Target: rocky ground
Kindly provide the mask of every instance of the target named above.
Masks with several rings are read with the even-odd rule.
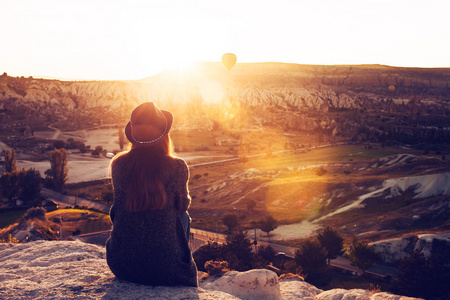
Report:
[[[36,241],[31,243],[21,244],[0,244],[0,299],[65,299],[69,298],[86,299],[256,299],[302,299],[339,300],[343,299],[378,300],[404,300],[412,298],[363,290],[348,290],[338,289],[323,291],[305,282],[295,278],[279,280],[275,273],[267,270],[252,270],[245,272],[239,272],[231,271],[219,277],[214,276],[204,279],[200,279],[200,288],[186,287],[155,287],[139,285],[121,281],[116,279],[109,269],[106,263],[104,248],[79,242],[62,242]],[[204,273],[199,275],[202,278],[206,277]]]

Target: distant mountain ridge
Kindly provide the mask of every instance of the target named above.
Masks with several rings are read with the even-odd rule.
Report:
[[[42,116],[75,114],[72,112],[82,113],[86,110],[102,108],[102,116],[114,115],[119,110],[128,111],[138,104],[147,101],[154,101],[163,107],[171,108],[178,105],[195,106],[206,104],[236,105],[246,107],[274,108],[280,111],[326,111],[332,109],[359,109],[398,113],[419,113],[446,115],[450,114],[450,68],[433,68],[429,69],[393,67],[379,65],[331,66],[306,65],[277,63],[239,63],[230,71],[218,63],[198,63],[193,69],[182,72],[165,71],[157,75],[140,80],[124,81],[66,81],[10,77],[4,74],[0,78],[0,109],[11,110],[22,108],[37,117]],[[110,116],[111,121],[118,118]]]
[[[25,78],[14,78],[3,75],[0,79],[0,101],[15,98],[26,102],[59,100],[68,97],[73,99],[75,104],[90,107],[98,105],[108,105],[111,100],[130,101],[152,96],[156,96],[169,86],[176,87],[182,86],[186,89],[202,87],[206,83],[219,83],[225,88],[243,89],[247,97],[253,96],[247,90],[279,88],[281,92],[294,91],[293,96],[300,91],[299,98],[305,99],[305,90],[320,86],[356,88],[361,91],[378,90],[381,94],[390,95],[407,95],[412,92],[421,96],[449,98],[450,76],[450,68],[413,68],[393,67],[378,65],[359,65],[351,66],[343,65],[329,66],[274,63],[244,63],[238,64],[230,71],[226,70],[220,63],[198,63],[194,70],[180,73],[165,71],[157,75],[140,80],[124,81],[67,81]],[[396,89],[393,93],[389,93],[388,88],[392,84]],[[182,101],[187,99],[178,99]]]

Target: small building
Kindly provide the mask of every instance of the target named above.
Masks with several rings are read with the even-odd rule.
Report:
[[[54,211],[58,209],[58,204],[51,200],[47,200],[49,199],[42,201],[41,205],[45,208],[47,212],[49,212]]]

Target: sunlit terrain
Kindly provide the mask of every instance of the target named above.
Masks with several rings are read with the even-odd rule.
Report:
[[[438,232],[447,229],[448,221],[438,209],[449,193],[445,182],[442,190],[433,190],[423,198],[414,199],[421,191],[419,185],[399,186],[387,181],[414,176],[432,175],[438,179],[448,172],[449,115],[448,69],[409,69],[376,65],[354,66],[319,66],[269,63],[263,64],[237,64],[231,71],[216,63],[200,63],[166,71],[156,76],[137,81],[76,82],[2,76],[0,83],[2,149],[16,148],[18,168],[37,168],[43,175],[49,167],[48,154],[56,141],[64,142],[69,152],[69,184],[94,181],[108,177],[109,160],[105,154],[119,151],[119,129],[124,127],[133,108],[144,101],[151,100],[175,115],[172,133],[176,154],[187,161],[191,169],[190,188],[193,200],[190,210],[194,227],[222,231],[226,230],[220,219],[225,212],[238,212],[242,228],[252,229],[252,222],[268,215],[275,217],[282,225],[272,233],[275,240],[294,240],[322,226],[333,225],[348,238],[357,234],[373,240],[418,232]],[[101,187],[68,189],[75,195],[82,194],[91,199],[101,199]],[[101,149],[98,157],[90,154],[97,147]],[[81,145],[85,145],[86,153],[81,153]]]

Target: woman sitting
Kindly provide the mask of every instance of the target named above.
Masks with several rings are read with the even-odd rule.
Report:
[[[114,193],[114,201],[110,211],[110,217],[113,224],[111,235],[106,244],[107,262],[112,272],[120,279],[148,285],[175,285],[198,286],[196,266],[188,245],[190,219],[187,211],[191,201],[187,185],[189,177],[188,168],[184,160],[173,156],[172,151],[173,146],[169,134],[173,119],[171,112],[158,109],[152,102],[146,102],[135,108],[125,129],[125,134],[131,143],[131,149],[116,156],[111,163],[111,170]]]

